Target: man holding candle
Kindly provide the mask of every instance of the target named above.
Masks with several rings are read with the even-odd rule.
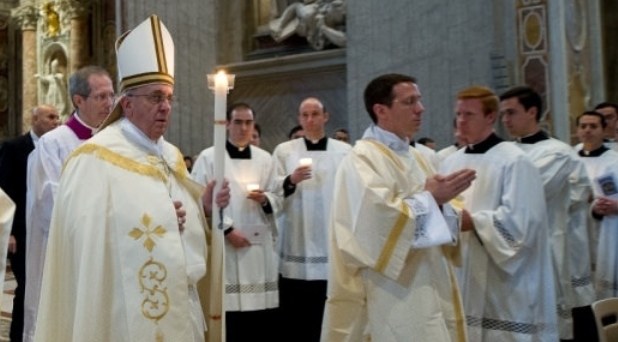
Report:
[[[274,172],[272,158],[269,153],[251,144],[255,120],[255,114],[251,107],[243,102],[231,105],[227,112],[227,125],[228,139],[226,144],[225,165],[225,178],[229,180],[232,200],[225,213],[229,218],[225,220],[226,278],[225,285],[226,329],[227,341],[273,340],[275,329],[263,329],[275,322],[274,312],[279,303],[277,257],[274,246],[276,231],[273,214],[278,202],[272,191],[274,184]],[[214,147],[210,147],[201,152],[196,161],[191,176],[196,181],[205,185],[214,178]]]
[[[214,183],[209,183],[206,190],[190,179],[181,152],[162,137],[170,122],[174,88],[174,47],[171,35],[155,15],[121,37],[117,43],[117,59],[122,96],[111,113],[101,125],[100,132],[73,151],[66,161],[56,197],[57,204],[53,212],[35,337],[36,341],[141,341],[204,341],[205,321],[208,317],[209,330],[222,318],[203,315],[198,294],[198,282],[205,276],[207,267],[206,218],[211,212]],[[225,207],[229,199],[229,188],[224,183],[217,197],[217,207]],[[182,206],[182,216],[176,211]]]
[[[281,213],[278,217],[278,226],[281,236],[279,241],[280,271],[280,284],[282,324],[294,332],[294,336],[287,336],[286,340],[305,341],[318,341],[326,296],[326,284],[328,264],[328,218],[330,214],[330,205],[333,194],[334,178],[338,165],[351,148],[350,145],[327,137],[325,133],[325,125],[328,120],[328,114],[319,99],[311,97],[302,101],[299,108],[299,121],[305,133],[304,138],[295,139],[278,145],[273,153],[278,186],[283,188],[284,202]]]
[[[387,74],[376,78],[369,83],[364,92],[365,106],[373,123],[342,162],[336,176],[329,235],[330,249],[330,268],[328,280],[328,294],[321,341],[466,341],[465,321],[459,292],[451,265],[458,256],[459,226],[463,231],[469,228],[469,214],[464,211],[457,212],[447,203],[472,184],[475,177],[475,171],[466,169],[443,175],[435,175],[429,163],[420,152],[410,146],[409,141],[421,125],[421,116],[424,111],[419,88],[414,78],[399,74]]]

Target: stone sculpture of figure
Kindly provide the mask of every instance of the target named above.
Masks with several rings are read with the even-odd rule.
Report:
[[[67,114],[67,88],[64,74],[60,71],[58,59],[54,58],[50,63],[50,72],[44,75],[36,74],[35,75],[40,81],[44,89],[44,93],[43,102],[46,104],[52,105],[57,108],[60,114]]]
[[[271,20],[269,24],[270,31],[273,38],[276,42],[280,42],[288,38],[294,34],[305,37],[312,47],[317,50],[323,49],[328,41],[337,46],[345,46],[346,42],[345,32],[341,29],[345,26],[345,0],[303,0],[303,1],[291,3],[281,14],[280,16]]]
[[[316,19],[317,24],[316,25],[319,31],[319,40],[322,45],[328,40],[335,45],[341,47],[346,46],[347,38],[344,30],[346,19],[346,0],[332,0],[324,3],[321,7]]]

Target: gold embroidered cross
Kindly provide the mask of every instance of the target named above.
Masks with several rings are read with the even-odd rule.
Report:
[[[151,253],[156,244],[153,238],[155,236],[161,237],[167,232],[161,225],[151,228],[152,219],[149,215],[145,213],[142,217],[141,222],[143,230],[139,228],[135,227],[129,232],[129,236],[137,240],[138,240],[145,236],[145,239],[143,244],[146,249]]]

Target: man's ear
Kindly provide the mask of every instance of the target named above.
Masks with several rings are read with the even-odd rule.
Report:
[[[72,96],[72,100],[76,108],[78,108],[82,106],[83,104],[87,99],[87,98],[77,94],[75,94]]]
[[[376,118],[378,122],[383,121],[383,119],[381,120],[379,119],[383,118],[386,112],[386,106],[383,104],[375,103],[372,108],[374,113],[376,114]]]
[[[120,100],[119,106],[120,105],[121,106],[123,115],[127,117],[131,117],[132,116],[132,112],[131,107],[132,109],[132,103],[127,96],[123,96]]]
[[[498,115],[496,111],[492,111],[488,113],[485,115],[489,118],[492,125],[496,123]]]
[[[538,111],[538,108],[536,107],[532,107],[527,111],[530,113],[527,113],[533,117],[536,122],[538,120],[536,120],[538,113],[537,115]]]

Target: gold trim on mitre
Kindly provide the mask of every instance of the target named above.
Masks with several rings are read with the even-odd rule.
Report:
[[[129,89],[149,84],[165,84],[174,85],[174,43],[168,30],[156,15],[152,15],[133,29],[120,36],[116,42],[116,51],[118,68],[120,79],[119,92],[123,92]],[[112,111],[103,121],[98,128],[99,131],[122,117],[121,97],[119,98]],[[135,60],[143,63],[122,63]],[[132,68],[140,70],[127,70]],[[150,34],[152,39],[147,39]]]

